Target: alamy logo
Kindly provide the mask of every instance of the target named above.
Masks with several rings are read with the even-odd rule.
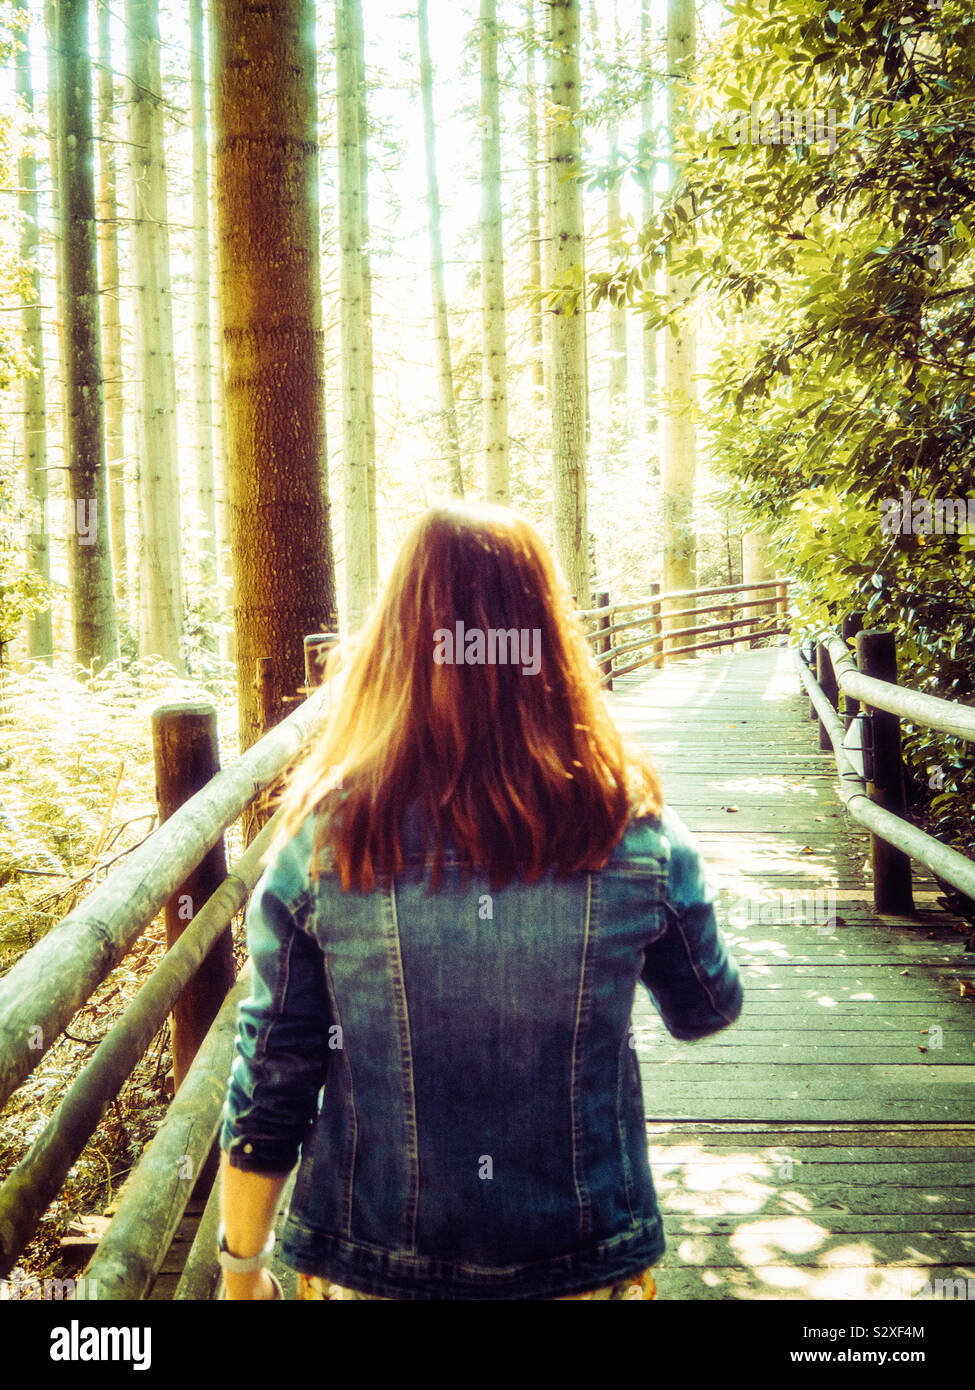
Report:
[[[768,145],[772,144],[811,145],[827,141],[831,153],[835,150],[837,143],[837,112],[835,108],[824,110],[816,108],[802,109],[766,109],[757,101],[753,101],[749,110],[730,113],[725,123],[727,138],[734,144]]]
[[[889,536],[897,535],[965,534],[970,531],[975,532],[975,497],[959,498],[938,498],[914,497],[909,489],[902,489],[901,498],[884,498],[881,502],[881,525],[883,533]]]
[[[495,629],[465,628],[463,621],[456,621],[454,629],[440,628],[434,632],[434,661],[438,664],[498,665],[503,664],[521,665],[523,674],[537,674],[540,669],[540,629]]]

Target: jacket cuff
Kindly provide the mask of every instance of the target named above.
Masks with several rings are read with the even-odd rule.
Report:
[[[221,1134],[220,1147],[227,1154],[229,1166],[245,1171],[280,1175],[290,1173],[297,1163],[299,1155],[299,1145],[293,1141],[272,1139],[266,1137],[256,1138],[237,1134],[226,1124]]]

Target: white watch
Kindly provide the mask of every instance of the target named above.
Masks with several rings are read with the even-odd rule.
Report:
[[[227,1246],[225,1228],[221,1222],[217,1234],[219,1263],[223,1269],[236,1274],[252,1273],[268,1266],[275,1247],[275,1235],[273,1228],[263,1250],[255,1256],[243,1257],[234,1255]]]

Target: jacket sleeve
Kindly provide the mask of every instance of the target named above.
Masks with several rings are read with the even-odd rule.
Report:
[[[247,942],[253,970],[252,994],[240,1005],[236,1041],[219,1143],[231,1166],[255,1172],[288,1173],[296,1164],[301,1143],[317,1114],[319,1092],[324,1085],[330,1053],[332,1019],[321,950],[296,920],[307,902],[308,893],[289,908],[275,889],[274,869],[267,869],[255,888],[246,913]]]
[[[696,1040],[718,1031],[734,1022],[740,1014],[744,994],[738,966],[729,952],[714,913],[713,896],[706,886],[700,854],[692,835],[670,808],[665,808],[663,829],[671,848],[665,911],[668,923],[664,932],[646,947],[642,979],[669,1033],[680,1040]]]

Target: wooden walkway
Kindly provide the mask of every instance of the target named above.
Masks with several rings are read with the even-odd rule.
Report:
[[[833,754],[822,753],[787,650],[780,648],[715,656],[617,682],[613,698],[619,721],[651,751],[664,782],[665,795],[698,837],[718,899],[718,917],[743,971],[746,1004],[735,1026],[691,1045],[670,1039],[641,989],[635,1017],[654,1175],[665,1216],[669,1248],[660,1269],[660,1297],[667,1299],[821,1299],[926,1297],[937,1279],[975,1279],[975,998],[965,997],[961,981],[975,981],[975,954],[965,951],[967,928],[936,906],[940,890],[928,876],[915,877],[916,917],[877,917],[872,908],[868,837],[850,822],[838,800]],[[835,923],[823,920],[834,901]]]

